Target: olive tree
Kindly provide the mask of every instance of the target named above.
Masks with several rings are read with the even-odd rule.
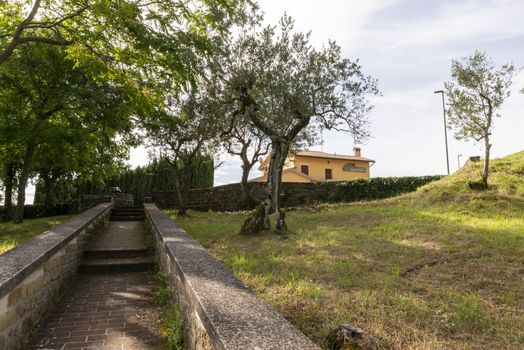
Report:
[[[322,129],[327,129],[347,132],[357,140],[362,140],[369,136],[368,125],[368,113],[371,108],[366,98],[366,94],[377,94],[378,90],[374,79],[363,74],[359,63],[342,57],[341,50],[336,43],[331,41],[321,49],[314,48],[310,42],[310,33],[302,33],[294,31],[294,21],[285,15],[281,20],[279,26],[269,26],[261,29],[256,26],[248,30],[241,30],[238,38],[228,48],[227,53],[214,79],[217,98],[223,102],[229,104],[232,118],[245,117],[253,127],[265,134],[271,143],[270,158],[267,185],[263,209],[257,211],[262,217],[247,219],[256,222],[261,222],[264,229],[270,229],[270,214],[276,212],[276,228],[279,232],[287,230],[280,198],[283,166],[291,146],[297,137],[307,131],[310,135]]]
[[[510,88],[513,77],[516,71],[514,65],[509,63],[502,65],[498,71],[491,58],[487,57],[485,53],[477,51],[471,56],[459,60],[453,60],[451,71],[452,81],[445,83],[446,94],[448,98],[448,125],[455,130],[455,139],[464,140],[472,139],[478,142],[483,141],[484,147],[484,163],[482,173],[482,185],[485,190],[489,187],[488,179],[491,144],[490,137],[492,133],[494,119],[501,116],[498,112],[504,102],[510,95]]]
[[[242,165],[241,187],[244,206],[247,208],[252,207],[253,203],[248,187],[248,180],[251,170],[259,160],[259,158],[268,154],[270,146],[269,138],[260,130],[251,126],[248,119],[243,118],[238,118],[232,126],[222,134],[223,138],[223,144],[225,149],[229,154],[237,156],[241,159]]]
[[[190,179],[184,178],[190,175],[193,163],[201,153],[210,153],[218,147],[219,124],[214,122],[207,111],[207,104],[199,91],[197,90],[189,94],[170,99],[165,108],[157,114],[145,119],[144,127],[148,141],[148,146],[160,152],[160,158],[166,159],[172,167],[172,172],[178,199],[178,216],[184,216],[187,210],[185,194],[186,186],[191,183]]]

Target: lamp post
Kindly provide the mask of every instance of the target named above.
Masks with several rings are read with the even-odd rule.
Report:
[[[460,155],[457,156],[458,165],[458,169],[460,169],[461,165],[460,167],[460,157],[464,156],[460,154]]]
[[[433,92],[436,94],[441,94],[442,96],[443,117],[444,119],[444,128],[445,140],[446,152],[447,170],[448,176],[450,173],[449,160],[448,143],[447,136],[446,113],[445,108],[444,91],[442,90],[438,90]]]

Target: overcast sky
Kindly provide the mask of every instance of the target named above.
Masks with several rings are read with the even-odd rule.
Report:
[[[471,55],[475,49],[483,50],[499,65],[510,62],[521,68],[524,64],[524,0],[474,0],[470,1],[404,0],[324,0],[320,1],[288,0],[260,0],[259,4],[266,15],[266,23],[276,23],[285,11],[295,19],[297,30],[312,31],[312,41],[319,47],[330,39],[337,41],[346,57],[360,60],[364,72],[377,78],[383,96],[371,99],[375,107],[371,114],[373,137],[362,146],[363,156],[377,160],[372,169],[372,176],[386,176],[443,174],[446,170],[444,135],[440,95],[434,95],[433,90],[443,89],[443,82],[450,79],[451,60]],[[505,104],[500,118],[495,121],[492,153],[494,157],[501,157],[524,149],[524,95],[517,92],[524,86],[524,73],[516,77],[512,94]],[[455,141],[450,131],[448,135],[451,171],[457,170],[457,155],[462,154],[462,160],[469,156],[482,154],[482,145]],[[324,152],[349,153],[354,145],[351,136],[338,133],[324,134]],[[216,172],[215,185],[240,181],[240,161],[228,158]],[[129,164],[136,165],[147,163],[147,154],[142,148],[132,152]]]

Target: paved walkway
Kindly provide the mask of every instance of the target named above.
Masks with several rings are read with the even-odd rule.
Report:
[[[105,273],[99,272],[79,273],[57,307],[38,328],[33,338],[29,343],[27,349],[116,349],[121,350],[158,349],[160,344],[159,330],[160,320],[159,310],[152,303],[152,289],[155,283],[151,271],[129,272]],[[145,246],[144,234],[141,222],[113,221],[87,250],[106,254],[121,250],[128,252],[132,250],[143,250]]]
[[[139,221],[110,221],[108,226],[104,228],[95,241],[87,248],[91,251],[104,251],[127,250],[138,250],[147,249],[143,228],[143,222]]]

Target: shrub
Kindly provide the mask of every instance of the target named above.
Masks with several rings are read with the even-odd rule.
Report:
[[[368,200],[374,200],[388,198],[415,191],[420,187],[428,183],[441,179],[441,176],[396,177],[361,179],[343,182],[325,182],[317,184],[317,199],[322,202],[350,202]]]

